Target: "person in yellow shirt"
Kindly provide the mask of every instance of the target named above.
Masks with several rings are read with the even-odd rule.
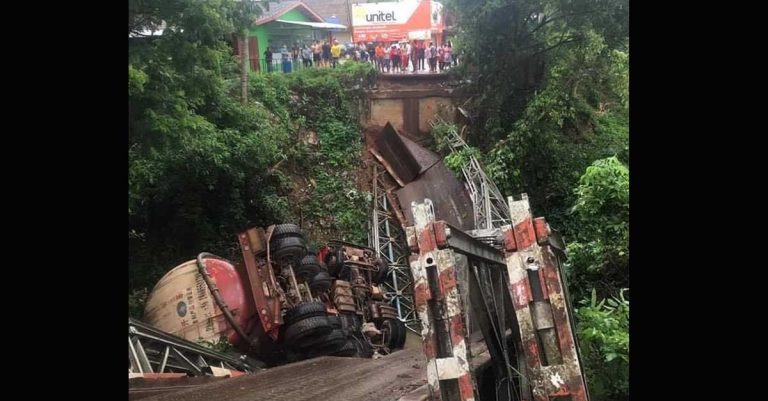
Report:
[[[339,43],[338,40],[334,40],[334,45],[331,47],[332,65],[333,68],[336,68],[339,59],[341,54],[342,47]]]

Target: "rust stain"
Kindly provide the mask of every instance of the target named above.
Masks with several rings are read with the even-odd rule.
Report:
[[[536,243],[536,238],[535,233],[532,222],[530,216],[519,223],[515,225],[515,237],[517,244],[517,250],[523,250],[527,248]]]
[[[436,246],[434,234],[429,224],[425,229],[420,232],[418,238],[419,238],[418,245],[421,252],[427,252],[436,250]]]
[[[531,292],[527,277],[522,279],[516,283],[509,283],[509,290],[512,297],[511,297],[515,310],[519,310],[527,307],[532,298]]]
[[[470,400],[474,398],[474,388],[472,380],[470,374],[466,374],[459,377],[458,381],[460,396],[461,400]]]
[[[432,295],[427,284],[425,283],[417,283],[414,288],[414,301],[417,305],[421,305],[421,304],[425,305],[428,300],[432,299]]]
[[[542,217],[538,217],[533,220],[535,234],[536,234],[538,245],[544,245],[548,244],[549,238],[549,228],[548,230],[546,219]]]
[[[504,231],[503,235],[505,250],[508,252],[513,252],[517,250],[517,243],[515,239],[514,229],[511,227]]]
[[[450,320],[451,338],[452,344],[456,345],[465,339],[465,330],[463,320],[461,315],[450,316]]]
[[[457,286],[456,278],[455,276],[455,272],[453,268],[449,268],[439,272],[439,282],[442,294],[447,294]]]
[[[433,229],[435,237],[435,241],[438,248],[444,248],[447,244],[446,225],[446,221],[437,221],[433,223]]]

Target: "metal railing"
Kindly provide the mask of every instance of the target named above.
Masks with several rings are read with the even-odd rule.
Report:
[[[242,358],[232,357],[209,349],[158,329],[137,320],[129,318],[129,373],[186,373],[193,376],[203,376],[209,374],[208,367],[217,367],[244,372],[256,371],[257,367],[248,365]]]

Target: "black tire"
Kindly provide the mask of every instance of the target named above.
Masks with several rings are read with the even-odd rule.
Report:
[[[326,355],[332,354],[339,351],[348,341],[347,335],[342,330],[334,330],[325,337],[321,343],[314,345],[309,349],[305,346],[307,356],[311,358]]]
[[[299,321],[310,317],[323,316],[327,316],[326,308],[324,304],[320,302],[305,302],[307,303],[302,303],[287,311],[284,320],[287,327]]]
[[[337,351],[331,354],[335,356],[346,357],[354,357],[358,356],[358,350],[354,339],[350,339]]]
[[[324,271],[319,271],[312,279],[309,284],[310,290],[315,294],[327,292],[330,288],[332,283],[332,279],[328,272]]]
[[[357,351],[357,356],[361,358],[371,358],[373,355],[373,349],[370,343],[364,338],[351,338],[354,344]]]
[[[320,271],[320,267],[316,265],[300,265],[294,269],[297,280],[309,283]]]
[[[344,266],[343,262],[344,258],[344,253],[342,248],[338,248],[335,252],[332,252],[327,255],[325,261],[330,275],[335,277],[339,277],[339,274]]]
[[[339,317],[342,324],[342,328],[346,331],[352,333],[360,333],[360,328],[362,324],[358,322],[360,320],[356,314],[352,313],[346,313],[342,312]]]
[[[270,240],[273,241],[277,239],[285,238],[290,237],[299,237],[303,239],[304,237],[303,233],[299,227],[294,224],[288,223],[286,224],[280,224],[276,225],[272,233]]]
[[[404,347],[406,339],[407,329],[405,325],[402,321],[393,319],[394,324],[397,328],[398,334],[395,345],[394,349],[401,349]]]
[[[271,256],[274,261],[283,262],[287,260],[294,260],[304,256],[307,251],[306,246],[302,238],[288,237],[270,243]]]
[[[308,249],[307,253],[304,257],[300,259],[298,265],[300,266],[305,265],[309,265],[320,266],[317,256]]]
[[[299,344],[302,339],[311,336],[324,336],[330,333],[333,329],[329,322],[325,316],[313,316],[298,321],[287,328],[285,334],[285,342],[289,344]]]
[[[308,282],[314,278],[321,270],[319,263],[315,255],[309,253],[301,259],[300,259],[295,270],[295,274],[306,282]]]
[[[386,280],[390,270],[390,266],[384,259],[378,258],[377,261],[378,270],[372,278],[373,284],[380,284]]]
[[[333,316],[331,315],[327,317],[329,321],[329,322],[334,329],[334,330],[338,329],[342,329],[342,322],[340,317],[338,316]]]
[[[388,347],[393,350],[402,349],[404,345],[405,341],[405,332],[406,328],[402,322],[396,319],[385,319],[382,324],[382,328],[388,328],[389,334],[389,338],[387,342]]]

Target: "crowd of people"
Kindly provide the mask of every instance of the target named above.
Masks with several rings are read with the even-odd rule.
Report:
[[[416,73],[420,71],[441,72],[457,65],[458,61],[450,41],[437,46],[431,41],[419,40],[392,42],[379,42],[359,43],[350,48],[343,46],[335,39],[331,45],[328,41],[317,41],[302,45],[295,44],[290,50],[284,44],[278,51],[281,56],[283,72],[289,72],[293,66],[301,64],[304,68],[315,67],[337,68],[341,59],[362,62],[369,62],[381,73]],[[271,47],[267,47],[264,53],[264,58],[268,72],[275,70],[274,53]]]
[[[393,43],[371,43],[358,45],[363,61],[371,61],[381,73],[400,73],[424,71],[434,72],[443,71],[457,65],[457,59],[453,53],[453,48],[450,42],[437,46],[432,42],[420,41],[404,41]]]

